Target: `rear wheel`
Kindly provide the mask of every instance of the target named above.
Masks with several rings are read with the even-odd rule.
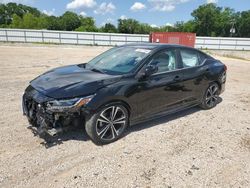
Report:
[[[99,145],[108,144],[115,141],[121,137],[125,130],[128,125],[128,112],[126,108],[122,105],[118,104],[110,104],[104,107],[103,107],[87,121],[85,126],[87,134],[88,134],[93,141],[95,143]]]
[[[202,104],[200,106],[204,109],[210,109],[216,106],[218,102],[219,92],[219,87],[217,83],[212,83],[207,89],[203,98]]]

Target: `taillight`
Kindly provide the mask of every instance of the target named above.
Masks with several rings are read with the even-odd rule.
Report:
[[[227,71],[227,67],[224,63],[224,70]]]

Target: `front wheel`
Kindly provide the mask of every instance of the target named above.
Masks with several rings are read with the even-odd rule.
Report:
[[[203,98],[203,100],[200,106],[202,107],[200,108],[206,109],[210,109],[216,106],[218,102],[219,92],[219,87],[217,83],[212,83],[207,89]]]
[[[86,122],[85,128],[87,133],[94,143],[98,144],[99,145],[108,144],[115,141],[121,137],[125,130],[128,125],[129,118],[127,109],[122,105],[118,104],[110,104],[108,105],[103,107],[99,109],[97,113],[95,114],[88,120]]]

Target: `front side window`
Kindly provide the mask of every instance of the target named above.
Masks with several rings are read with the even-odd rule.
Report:
[[[91,69],[95,69],[103,72],[109,74],[124,74],[128,73],[136,67],[141,61],[143,59],[152,51],[149,49],[145,49],[133,47],[117,47],[103,53],[92,60],[88,63],[87,62],[86,68]]]
[[[175,52],[174,50],[168,50],[160,52],[154,56],[150,63],[150,65],[155,65],[159,68],[158,69],[157,73],[161,73],[169,71],[176,70],[177,68],[177,64]]]
[[[190,50],[180,50],[180,54],[182,59],[184,69],[185,68],[194,67],[200,65],[199,54],[197,52]]]

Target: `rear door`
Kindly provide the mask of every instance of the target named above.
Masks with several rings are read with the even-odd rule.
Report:
[[[205,56],[201,53],[199,51],[187,48],[181,48],[178,50],[179,54],[180,60],[182,64],[182,70],[183,76],[182,74],[183,80],[183,97],[185,98],[184,102],[186,103],[190,103],[190,104],[199,102],[202,98],[203,96],[203,92],[207,87],[207,81],[205,76],[206,74],[206,66],[203,66],[203,65],[205,61]]]

